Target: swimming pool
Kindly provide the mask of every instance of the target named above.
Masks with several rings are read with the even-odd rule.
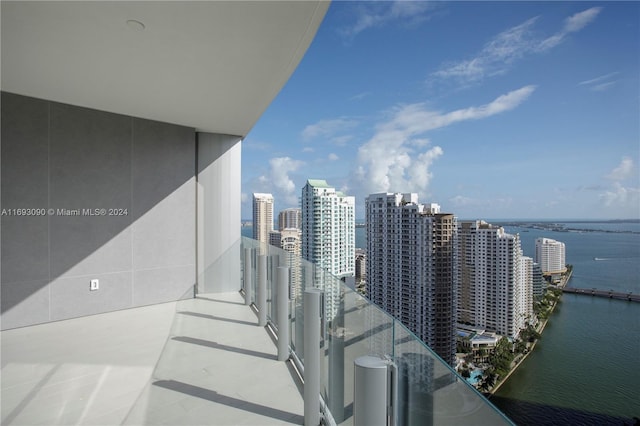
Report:
[[[466,378],[467,382],[473,385],[477,384],[482,378],[483,372],[484,371],[480,369],[476,369],[472,371],[471,372],[471,376],[468,378]]]

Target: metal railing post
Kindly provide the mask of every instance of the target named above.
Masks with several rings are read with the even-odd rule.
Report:
[[[257,297],[258,319],[258,325],[262,327],[266,326],[267,322],[267,255],[259,255],[257,268],[258,276]]]
[[[251,305],[252,285],[252,248],[244,248],[244,260],[243,277],[245,297],[245,305]]]
[[[320,422],[320,314],[320,303],[322,290],[308,286],[304,293],[304,406],[304,424],[307,426],[317,426]]]
[[[375,356],[361,356],[354,361],[354,391],[353,414],[353,426],[387,426],[390,416],[393,420],[393,414],[388,411],[395,404],[390,404],[393,391],[391,387],[389,369],[390,365],[388,361]]]
[[[280,266],[277,270],[277,284],[276,297],[278,306],[277,307],[278,351],[278,361],[286,361],[289,357],[289,351],[288,349],[290,340],[289,331],[289,268],[285,266]]]
[[[279,254],[272,254],[268,256],[270,260],[269,277],[269,282],[268,286],[270,290],[271,308],[270,316],[272,321],[276,321],[278,317],[277,316],[277,297],[278,299],[277,290],[277,269],[279,266]]]
[[[327,400],[327,404],[334,419],[337,423],[341,423],[345,419],[344,376],[344,353],[345,349],[344,332],[345,315],[344,302],[344,296],[341,294],[338,301],[338,308],[336,316],[331,321],[330,333],[328,333],[328,349],[329,361],[328,370],[329,391]]]

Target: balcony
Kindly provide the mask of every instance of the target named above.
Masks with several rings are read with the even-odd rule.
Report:
[[[206,269],[208,280],[196,297],[176,302],[97,315],[3,332],[3,347],[16,350],[3,350],[2,388],[2,424],[256,424],[303,424],[305,417],[304,378],[313,373],[305,363],[304,337],[305,289],[318,288],[324,292],[319,349],[319,415],[323,424],[354,425],[354,393],[355,361],[364,356],[371,356],[393,366],[396,379],[390,383],[391,407],[386,420],[398,425],[453,424],[494,425],[512,423],[398,321],[318,267],[272,246],[262,246],[256,241],[242,238]],[[241,270],[244,282],[235,285],[240,291],[227,291],[231,284],[221,280],[239,275],[228,269]],[[295,280],[288,279],[285,300],[276,291],[278,280],[295,275]],[[287,306],[286,322],[278,325],[278,300]],[[261,282],[266,282],[266,304],[259,298]],[[289,336],[284,346],[278,339],[284,334]],[[258,325],[266,312],[266,326]]]

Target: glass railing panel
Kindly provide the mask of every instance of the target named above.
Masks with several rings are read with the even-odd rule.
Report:
[[[268,250],[266,246],[255,240],[243,237],[241,240],[241,246],[239,262],[242,273],[242,289],[246,291],[246,284],[244,281],[244,268],[245,264],[244,259],[245,253],[245,249],[251,249],[251,269],[249,274],[251,285],[251,302],[255,303],[257,294],[258,276],[257,263],[259,254],[264,253]]]
[[[401,323],[396,320],[394,330],[394,360],[397,370],[397,419],[399,425],[438,425],[442,424],[461,425],[485,425],[512,424],[509,420],[460,376],[436,354]]]
[[[325,276],[324,281],[326,311],[327,315],[321,376],[321,386],[323,397],[336,423],[348,425],[352,423],[354,394],[354,361],[361,356],[370,355],[377,355],[381,357],[390,357],[393,350],[393,318],[351,289],[337,278]]]
[[[282,266],[286,266],[286,258],[283,251],[274,246],[268,245],[266,252],[268,257],[267,268],[268,272],[267,285],[267,316],[276,326],[280,326],[276,323],[277,313],[277,296],[276,291],[278,271],[278,267]]]
[[[271,324],[277,330],[278,325],[276,320],[277,316],[277,295],[275,291],[278,274],[278,268],[281,266],[289,267],[290,285],[290,290],[288,296],[290,308],[290,321],[287,325],[290,329],[290,336],[293,336],[294,327],[291,321],[294,317],[294,306],[297,294],[300,293],[297,289],[304,280],[299,278],[301,259],[290,254],[285,251],[274,246],[258,242],[258,241],[242,237],[241,266],[244,269],[244,257],[248,252],[244,249],[249,249],[249,253],[251,257],[251,269],[250,274],[251,286],[251,302],[257,305],[259,274],[259,258],[264,255],[266,264],[266,281],[267,303],[266,307],[267,319]],[[241,288],[245,288],[244,282]]]
[[[234,291],[239,291],[242,280],[242,267],[239,263],[241,258],[241,241],[238,240],[219,256],[215,262],[205,265],[198,275],[198,293],[218,293]]]
[[[278,266],[289,266],[290,275],[289,308],[290,346],[304,365],[304,302],[304,289],[314,287],[324,289],[324,303],[321,336],[321,394],[336,424],[351,425],[353,420],[354,361],[361,356],[374,355],[392,361],[397,369],[397,425],[464,424],[510,424],[509,420],[463,379],[418,338],[399,322],[338,279],[315,265],[275,247],[261,244],[245,237],[242,242],[243,247],[252,248],[253,302],[257,298],[257,259],[260,254],[267,255],[267,319],[275,325],[277,296],[273,291],[276,283]]]
[[[306,288],[313,288],[315,285],[314,278],[316,269],[314,264],[303,259],[298,258],[293,261],[293,266],[297,275],[296,280],[292,282],[292,286],[291,325],[291,345],[298,358],[304,363],[304,292]]]

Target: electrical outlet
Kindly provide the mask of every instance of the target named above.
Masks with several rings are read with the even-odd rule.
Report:
[[[90,291],[94,291],[99,289],[99,280],[97,279],[92,279],[90,282]]]

